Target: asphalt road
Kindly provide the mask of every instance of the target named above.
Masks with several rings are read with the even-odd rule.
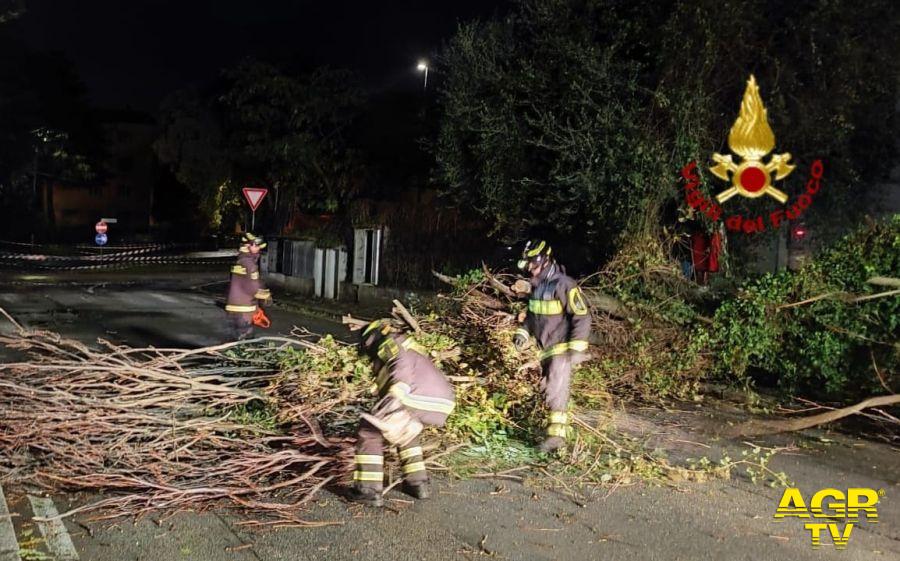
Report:
[[[79,275],[64,277],[42,275],[18,276],[0,282],[0,306],[21,322],[32,328],[48,329],[88,342],[96,342],[98,337],[130,346],[191,347],[214,345],[230,339],[224,308],[224,297],[227,285],[221,273],[171,276],[161,278],[131,279],[123,276]],[[266,311],[273,323],[269,330],[257,329],[257,335],[286,335],[295,326],[303,326],[317,333],[329,333],[346,338],[349,332],[337,322],[276,307]],[[9,323],[2,322],[0,329],[10,329]]]
[[[767,440],[770,445],[797,444],[796,451],[775,457],[772,468],[784,471],[806,495],[821,488],[869,487],[884,490],[877,524],[864,523],[854,529],[847,550],[837,551],[826,537],[823,547],[813,548],[802,521],[773,519],[782,490],[751,483],[739,475],[732,480],[655,486],[640,484],[614,489],[582,490],[579,503],[533,479],[523,482],[494,479],[459,481],[437,477],[435,498],[414,504],[401,494],[391,494],[387,509],[377,510],[349,505],[326,491],[307,513],[310,521],[333,522],[329,527],[259,531],[245,529],[235,512],[182,513],[168,518],[104,523],[66,519],[65,524],[80,559],[97,561],[250,560],[422,560],[479,559],[548,560],[581,559],[674,560],[724,559],[847,560],[900,559],[900,470],[898,451],[887,445],[818,430]],[[215,281],[216,277],[191,279],[104,283],[51,280],[42,285],[7,282],[0,291],[0,306],[27,325],[47,327],[88,342],[103,337],[133,345],[192,346],[215,344],[227,338],[223,312],[217,305],[218,288],[211,284],[200,290],[191,287]],[[648,445],[678,456],[707,454],[715,458],[725,450],[738,458],[743,445],[712,440],[708,433],[722,418],[722,413],[707,406],[671,411],[619,412],[617,425],[648,440]],[[336,321],[283,310],[273,310],[274,332],[288,333],[294,324],[319,332],[346,333]],[[21,545],[35,529],[33,508],[20,489],[5,489],[13,525]],[[55,496],[52,501],[60,512],[91,497]]]

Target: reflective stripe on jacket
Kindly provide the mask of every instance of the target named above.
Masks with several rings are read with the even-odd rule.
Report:
[[[254,313],[257,308],[257,299],[266,299],[269,295],[268,290],[264,288],[260,276],[258,263],[260,255],[251,253],[243,246],[238,258],[231,268],[230,284],[226,304],[226,311],[234,313]]]
[[[376,380],[379,397],[390,394],[397,398],[407,407],[422,412],[436,414],[442,419],[439,424],[443,424],[443,419],[452,412],[455,405],[455,391],[446,377],[433,363],[424,350],[412,338],[401,335],[390,335],[380,344],[376,366],[381,366]]]
[[[541,351],[541,360],[570,351],[583,352],[587,350],[591,324],[591,315],[580,289],[574,279],[566,275],[558,264],[554,264],[536,278],[531,280],[532,289],[525,321],[522,327],[529,335],[534,337]]]

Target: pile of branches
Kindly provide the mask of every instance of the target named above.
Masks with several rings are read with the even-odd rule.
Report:
[[[496,274],[483,265],[482,270],[483,280],[464,285],[459,279],[434,272],[434,276],[457,291],[452,298],[459,304],[459,325],[468,325],[483,331],[490,330],[515,329],[524,318],[525,305],[531,290],[530,283],[518,276],[509,274]],[[592,317],[594,334],[606,341],[611,337],[621,336],[621,322],[635,315],[621,301],[595,288],[584,288],[585,297],[594,313]],[[618,333],[610,333],[610,327]],[[451,321],[457,318],[451,317]]]
[[[672,377],[680,385],[679,377],[693,384],[701,383],[703,372],[710,368],[712,361],[709,349],[691,349],[692,324],[708,328],[714,321],[695,311],[679,321],[623,302],[605,290],[611,277],[622,283],[622,265],[615,262],[598,276],[607,280],[598,285],[590,278],[581,280],[582,289],[592,310],[591,360],[586,364],[618,363],[615,380],[606,380],[606,390],[615,392],[619,398],[628,397],[622,390],[643,390],[638,377],[651,366],[661,367],[665,377]],[[447,325],[455,335],[463,335],[469,342],[480,340],[488,344],[477,351],[491,357],[488,364],[503,364],[503,352],[494,352],[509,344],[508,338],[524,317],[524,302],[530,292],[529,283],[513,275],[495,274],[483,266],[483,281],[469,282],[435,273],[438,279],[455,288],[453,299],[458,307],[458,313],[448,315],[432,326],[437,329]],[[895,441],[900,420],[883,408],[900,403],[900,394],[894,393],[879,374],[879,379],[889,395],[870,397],[852,405],[836,408],[801,399],[803,406],[800,411],[785,408],[791,419],[752,419],[722,431],[722,436],[735,438],[801,430],[858,415],[875,422],[877,427],[891,435],[890,442]],[[698,301],[703,297],[670,266],[642,266],[633,274],[640,285],[656,287],[656,301],[673,294],[686,301]],[[525,370],[530,370],[533,379],[539,370],[539,363],[534,359],[517,368],[511,368],[507,359],[506,372],[492,381],[511,383]],[[900,280],[875,276],[869,283],[894,289],[872,295],[851,298],[852,302],[896,295]],[[461,358],[469,363],[480,359],[467,348]],[[796,416],[797,412],[825,411],[816,415]],[[580,387],[576,392],[596,392],[598,388]],[[814,301],[835,296],[830,293],[810,300]],[[805,301],[786,307],[810,303]],[[687,354],[688,360],[680,361]]]
[[[352,467],[353,435],[360,411],[370,402],[371,368],[351,347],[326,338],[312,342],[310,333],[295,331],[291,337],[270,337],[191,350],[119,347],[101,339],[95,348],[50,332],[25,330],[7,315],[16,330],[0,337],[0,345],[20,358],[0,365],[0,481],[49,490],[104,492],[100,499],[65,513],[63,517],[91,510],[98,519],[231,505],[252,514],[248,524],[284,526],[328,524],[303,520],[303,507],[325,486],[345,482]],[[435,274],[454,289],[441,299],[448,305],[428,312],[394,302],[397,329],[410,330],[457,387],[458,408],[441,434],[458,444],[499,436],[503,450],[511,428],[525,443],[539,436],[544,422],[538,393],[540,366],[534,350],[524,358],[513,351],[510,337],[524,316],[530,285],[510,275],[496,275],[485,268],[480,281],[470,282]],[[641,331],[636,325],[648,325],[648,316],[597,288],[585,288],[594,321],[593,359],[585,365],[598,371],[617,357],[636,371],[647,367],[639,355],[679,355],[677,327],[661,322]],[[607,447],[619,462],[623,447],[575,417],[575,421],[595,443],[574,446],[568,462],[594,468]],[[769,423],[740,428],[743,435],[803,428],[810,422],[829,422],[865,408],[895,404],[900,398],[895,395],[789,425]],[[574,394],[606,399],[592,378]],[[630,462],[636,471],[645,457],[638,449]],[[355,328],[368,322],[345,318]],[[613,371],[627,379],[627,369]]]
[[[618,393],[622,396],[648,394],[641,378],[647,371],[639,355],[661,362],[679,353],[689,342],[689,331],[684,326],[661,319],[640,309],[628,305],[598,284],[596,278],[581,279],[582,290],[592,312],[590,363],[598,364],[601,360],[619,365],[617,371],[606,380],[607,389]],[[437,278],[455,289],[452,298],[458,308],[440,319],[452,326],[455,333],[465,333],[470,340],[474,339],[497,346],[509,346],[511,334],[524,319],[527,300],[531,290],[530,283],[515,275],[494,273],[484,266],[481,272],[484,280],[469,283],[434,272]],[[706,367],[705,361],[699,360],[693,367],[696,372]],[[537,368],[538,364],[533,357],[523,368]],[[680,373],[672,372],[672,377],[677,378]]]
[[[302,338],[269,338],[191,350],[118,347],[101,340],[100,350],[49,332],[20,330],[16,334],[0,337],[0,343],[24,358],[0,366],[0,481],[35,486],[49,490],[112,491],[107,497],[69,512],[65,516],[88,510],[100,510],[98,517],[138,516],[154,511],[198,510],[215,505],[231,504],[262,516],[258,524],[295,525],[323,524],[299,519],[301,508],[321,488],[346,476],[352,461],[351,440],[341,435],[324,437],[316,419],[324,413],[351,418],[352,411],[332,412],[335,403],[352,403],[345,391],[325,384],[316,388],[318,399],[302,401],[304,394],[296,385],[287,384],[272,358],[287,345],[312,353],[323,352],[321,347]],[[284,415],[270,429],[239,418],[241,410],[260,402]]]

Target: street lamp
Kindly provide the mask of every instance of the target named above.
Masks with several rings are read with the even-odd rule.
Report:
[[[418,71],[424,72],[424,84],[423,89],[427,89],[427,84],[428,72],[429,68],[426,60],[420,60],[417,66]]]
[[[49,141],[50,131],[47,127],[40,127],[31,131],[30,131],[36,140],[34,144],[33,182],[33,191],[32,202],[35,207],[37,207],[37,187],[38,161],[41,143],[45,144]]]
[[[38,162],[42,147],[46,149],[47,145],[54,143],[60,145],[68,139],[67,133],[46,127],[40,127],[30,131],[34,139],[34,151],[32,190],[32,204],[36,212],[39,205],[39,200],[37,192]],[[50,195],[48,194],[48,202],[46,206],[49,210],[49,199]]]

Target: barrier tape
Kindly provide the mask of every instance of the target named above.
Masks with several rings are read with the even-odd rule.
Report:
[[[173,256],[149,256],[127,257],[116,259],[91,261],[85,260],[79,262],[55,262],[51,260],[46,261],[23,259],[7,259],[1,263],[6,267],[61,271],[72,270],[108,269],[147,265],[173,264],[196,265],[220,265],[224,266],[233,262],[234,257],[189,257],[177,255]]]
[[[0,251],[0,266],[18,268],[65,271],[104,269],[117,269],[145,265],[225,265],[232,262],[237,255],[237,250],[200,251],[188,251],[210,246],[202,243],[177,244],[171,243],[152,243],[111,246],[101,249],[95,246],[79,245],[74,247],[81,254],[69,255],[59,255],[51,253],[8,251]],[[50,244],[36,245],[0,240],[0,246],[27,247],[33,249],[51,249],[58,251],[64,246]]]

